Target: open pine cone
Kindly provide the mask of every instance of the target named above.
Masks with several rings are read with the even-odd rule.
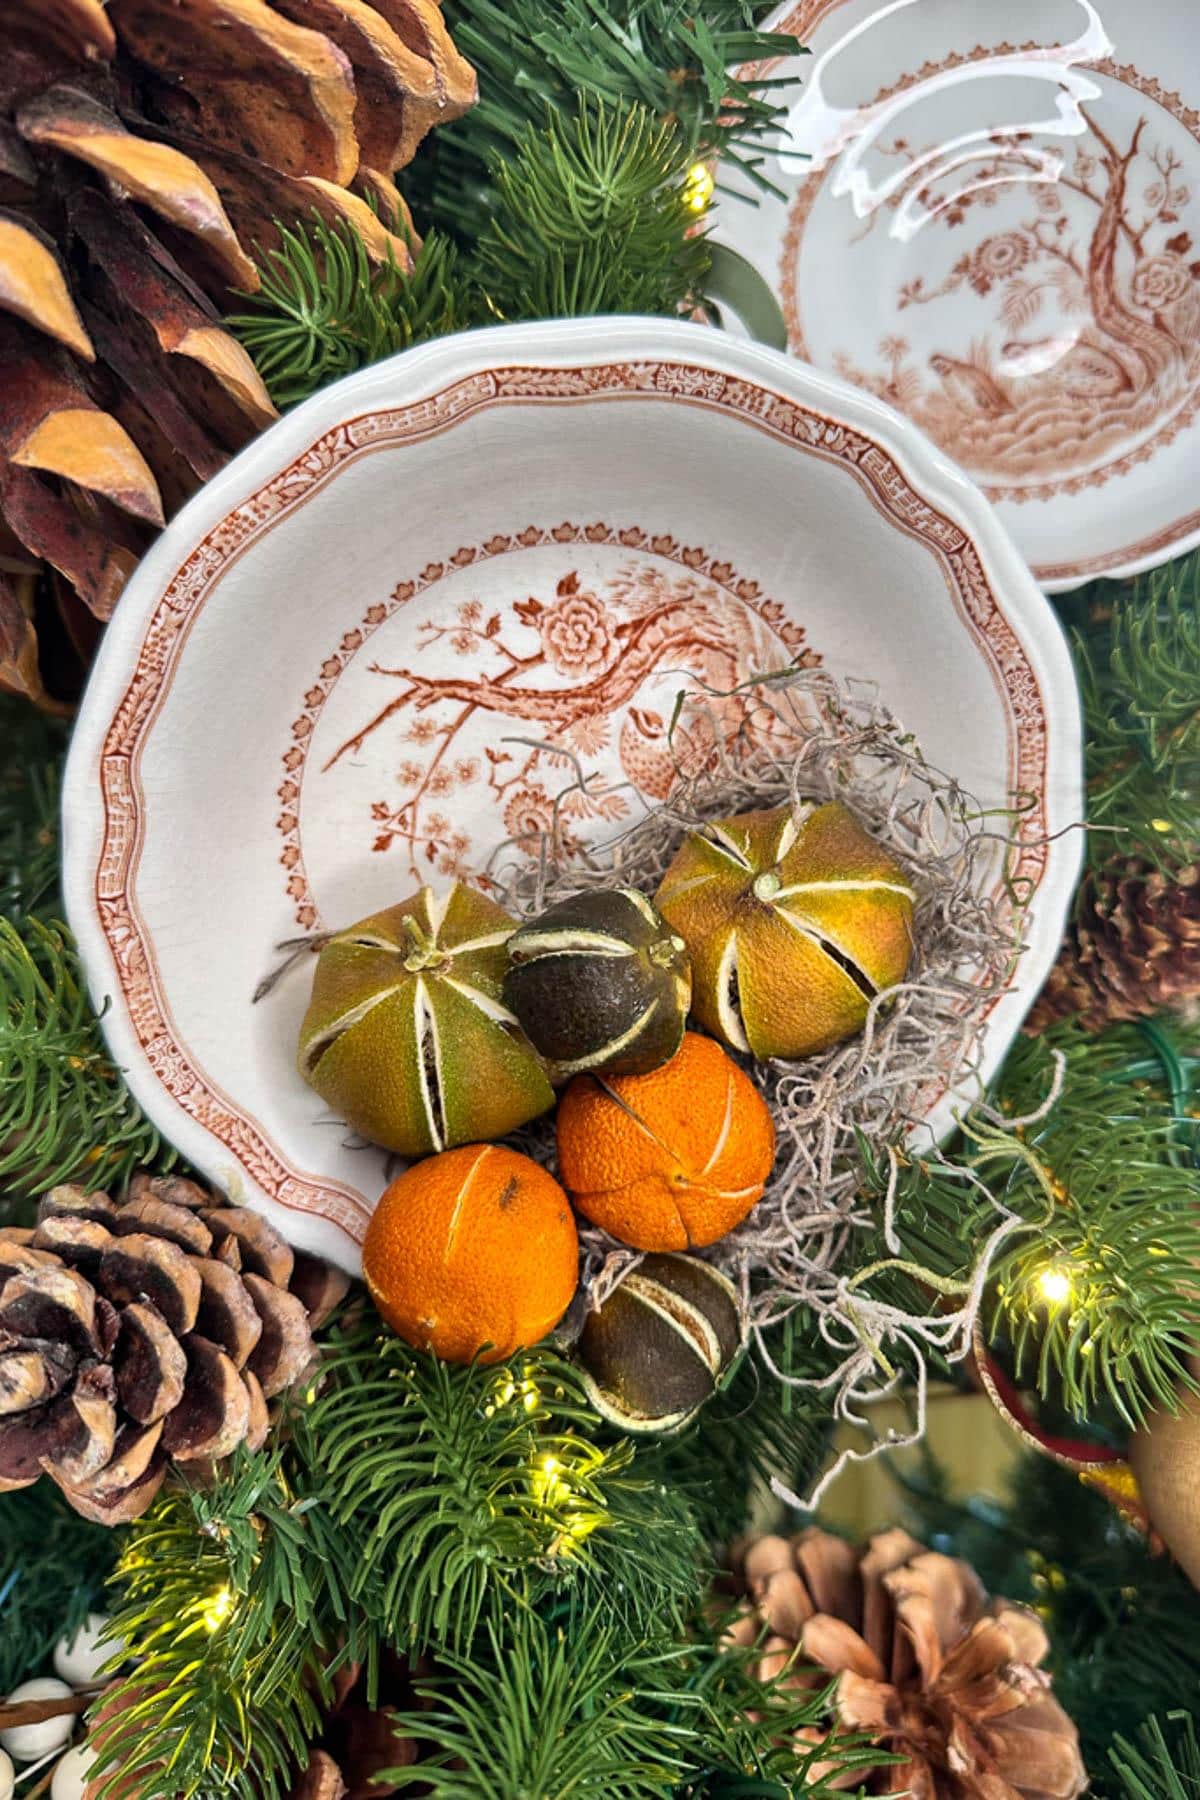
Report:
[[[259,1213],[230,1205],[183,1178],[139,1175],[121,1202],[70,1185],[53,1189],[43,1200],[36,1229],[0,1229],[0,1492],[33,1484],[45,1471],[82,1515],[102,1523],[123,1523],[143,1514],[158,1493],[171,1458],[180,1463],[221,1459],[242,1443],[260,1446],[268,1429],[267,1402],[307,1371],[314,1357],[312,1330],[347,1291],[348,1279],[313,1258],[292,1251]]]
[[[782,1674],[811,1689],[836,1676],[836,1724],[862,1734],[904,1760],[878,1767],[866,1786],[878,1794],[909,1792],[917,1800],[1074,1800],[1088,1785],[1075,1727],[1051,1693],[1049,1677],[1038,1668],[1049,1646],[1036,1615],[1003,1599],[989,1602],[976,1574],[965,1562],[928,1551],[899,1529],[877,1535],[861,1550],[816,1528],[792,1540],[769,1535],[743,1544],[735,1559],[743,1609],[730,1634],[734,1643],[751,1644],[767,1629],[758,1671],[766,1681]],[[857,1787],[860,1771],[846,1779]]]
[[[1029,1031],[1039,1031],[1060,1018],[1075,1017],[1089,1030],[1099,1030],[1112,1023],[1200,1006],[1200,863],[1193,863],[1172,877],[1143,862],[1116,860],[1085,878],[1064,946],[1027,1025]]]
[[[83,666],[137,559],[168,515],[276,414],[252,362],[218,320],[230,291],[259,285],[252,254],[277,242],[276,224],[312,214],[354,223],[372,257],[411,267],[408,213],[392,179],[433,125],[464,113],[476,96],[474,72],[456,51],[434,0],[17,0],[0,0],[0,534],[0,685],[50,705],[36,627],[56,616],[48,638],[71,647]]]

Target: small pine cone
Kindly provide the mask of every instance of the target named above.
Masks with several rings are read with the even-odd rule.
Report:
[[[1034,1614],[1003,1599],[989,1602],[976,1573],[963,1561],[926,1550],[900,1529],[881,1533],[862,1550],[814,1527],[791,1540],[769,1535],[743,1543],[732,1558],[743,1605],[728,1640],[746,1646],[764,1637],[758,1665],[759,1678],[817,1691],[835,1677],[833,1728],[864,1734],[879,1747],[904,1759],[866,1773],[865,1790],[877,1794],[907,1793],[920,1800],[1075,1800],[1088,1786],[1076,1728],[1053,1696],[1049,1677],[1038,1667],[1049,1649],[1045,1631]],[[797,1749],[809,1754],[820,1736],[806,1728]]]
[[[44,1471],[57,1483],[75,1510],[100,1523],[125,1523],[146,1511],[163,1483],[168,1464],[219,1460],[243,1443],[258,1448],[269,1428],[267,1401],[305,1374],[315,1354],[312,1332],[349,1287],[345,1276],[290,1248],[260,1214],[225,1203],[184,1178],[137,1175],[121,1201],[71,1185],[54,1189],[43,1199],[36,1229],[0,1229],[0,1491],[32,1485]]]
[[[1144,862],[1114,862],[1086,877],[1064,946],[1025,1028],[1037,1033],[1059,1019],[1076,1018],[1089,1030],[1166,1011],[1188,1011],[1200,1001],[1200,863],[1191,864],[1172,877]]]

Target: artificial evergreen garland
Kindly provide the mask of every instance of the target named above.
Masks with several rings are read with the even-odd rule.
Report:
[[[373,1704],[386,1657],[406,1658],[413,1701],[395,1725],[417,1748],[395,1783],[454,1800],[540,1796],[821,1796],[860,1781],[879,1758],[852,1740],[795,1748],[829,1720],[825,1694],[782,1679],[763,1689],[753,1650],[719,1653],[712,1614],[715,1549],[749,1522],[755,1481],[784,1470],[798,1487],[820,1466],[828,1429],[820,1391],[774,1384],[749,1358],[696,1424],[674,1441],[631,1447],[595,1418],[568,1363],[541,1349],[487,1371],[451,1369],[405,1347],[352,1307],[325,1332],[322,1374],[296,1390],[264,1447],[169,1493],[119,1537],[77,1520],[40,1488],[0,1497],[0,1689],[42,1669],[49,1641],[88,1610],[113,1558],[113,1640],[138,1663],[106,1697],[97,1731],[103,1791],[140,1796],[289,1793],[343,1676],[359,1663]],[[731,83],[726,70],[765,49],[749,0],[711,0],[701,17],[669,0],[494,7],[489,0],[451,0],[445,16],[479,74],[485,99],[408,170],[407,186],[426,236],[409,275],[344,223],[297,212],[259,257],[260,286],[231,320],[280,407],[396,349],[476,322],[612,310],[672,313],[704,303],[709,251],[694,227],[708,194],[704,161],[719,149],[753,176],[774,93]],[[970,1278],[983,1179],[1015,1216],[984,1310],[992,1350],[1032,1376],[1045,1407],[1113,1443],[1187,1387],[1200,1333],[1189,1305],[1200,1260],[1193,1094],[1200,1055],[1190,963],[1174,958],[1182,1017],[1092,1031],[1069,1019],[1015,1048],[950,1168],[936,1161],[875,1169],[878,1196],[890,1185],[906,1258],[867,1233],[847,1275],[908,1310],[930,1290],[959,1297]],[[1195,1733],[1173,1710],[1200,1704],[1196,1597],[1182,1576],[1072,1476],[1042,1462],[1028,1464],[1008,1516],[962,1514],[931,1486],[919,1496],[924,1530],[973,1559],[990,1589],[1031,1601],[1049,1622],[1058,1695],[1080,1726],[1096,1792],[1125,1800],[1193,1800],[1200,1786]],[[65,728],[1,700],[6,760],[0,791],[0,1224],[31,1220],[35,1196],[64,1181],[120,1189],[132,1173],[172,1162],[106,1054],[56,902],[57,778]],[[1097,878],[1118,858],[1179,884],[1197,857],[1200,556],[1119,590],[1101,584],[1070,603],[1087,718],[1089,866]],[[775,1368],[819,1381],[824,1352],[802,1315],[792,1315],[770,1343]]]

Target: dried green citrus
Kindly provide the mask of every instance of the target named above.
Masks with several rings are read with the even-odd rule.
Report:
[[[682,1041],[691,993],[690,969],[683,940],[670,929],[644,896],[630,888],[584,891],[558,903],[513,935],[508,946],[510,965],[503,997],[557,1079],[594,1069],[623,1074],[646,1074],[672,1058]]]
[[[553,1105],[554,1093],[540,1060],[501,997],[513,920],[495,903],[469,887],[457,883],[447,895],[437,896],[427,887],[407,902],[376,914],[329,939],[319,954],[310,1004],[300,1031],[299,1071],[330,1107],[365,1137],[411,1158],[466,1143],[500,1138]]]
[[[862,1029],[873,996],[904,978],[912,948],[914,892],[902,870],[842,804],[829,803],[769,809],[711,822],[687,838],[668,869],[655,899],[660,913],[687,944],[693,968],[693,1016],[728,1046],[765,1058],[795,1058],[818,1053]]]

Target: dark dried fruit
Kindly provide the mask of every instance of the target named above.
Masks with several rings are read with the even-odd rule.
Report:
[[[597,1310],[588,1315],[576,1349],[593,1406],[624,1431],[670,1433],[685,1425],[729,1374],[743,1342],[744,1326],[735,1288],[726,1276],[699,1258],[673,1253],[647,1255],[620,1283]]]
[[[591,1070],[627,1075],[648,1073],[672,1058],[681,1044],[691,995],[690,967],[682,938],[673,933],[646,898],[631,888],[582,892],[549,908],[541,917],[517,931],[509,942],[510,965],[504,988],[505,1000],[558,1080]]]

